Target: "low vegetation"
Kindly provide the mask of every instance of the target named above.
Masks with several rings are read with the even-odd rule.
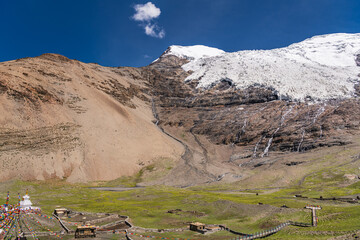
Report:
[[[327,239],[338,236],[359,235],[360,225],[359,226],[360,212],[359,203],[350,203],[337,200],[320,200],[320,199],[345,197],[352,198],[360,197],[360,180],[347,178],[346,174],[359,175],[359,167],[353,151],[346,149],[344,151],[322,156],[325,165],[305,174],[298,180],[293,182],[287,187],[261,186],[257,188],[246,188],[243,182],[197,186],[186,188],[177,188],[165,186],[152,186],[132,189],[117,192],[97,190],[91,187],[135,187],[140,182],[152,181],[170,171],[174,164],[166,159],[161,159],[152,165],[146,166],[133,177],[125,177],[109,182],[97,182],[85,184],[70,184],[64,180],[40,181],[27,182],[23,181],[13,181],[0,183],[0,205],[5,201],[7,191],[10,191],[12,204],[16,202],[18,193],[23,195],[28,188],[33,204],[41,207],[46,214],[50,214],[56,206],[60,206],[79,211],[116,213],[130,216],[132,223],[140,227],[160,229],[187,227],[190,222],[197,221],[209,224],[222,224],[236,231],[247,233],[252,233],[270,228],[289,220],[310,223],[311,219],[310,211],[303,207],[308,204],[315,205],[321,205],[322,209],[318,211],[319,223],[316,228],[287,227],[268,239]],[[226,232],[221,232],[209,235],[203,235],[193,232],[185,231],[168,233],[147,233],[150,235],[162,237],[172,237],[196,239],[230,239],[236,236]],[[141,239],[135,235],[134,239]]]
[[[288,227],[279,233],[270,238],[274,239],[291,237],[293,239],[321,238],[326,239],[330,236],[342,235],[355,230],[359,230],[360,209],[358,204],[353,204],[336,201],[322,201],[311,198],[356,195],[360,195],[360,181],[343,188],[328,187],[322,190],[316,187],[309,187],[309,183],[315,183],[324,176],[320,172],[310,177],[308,181],[304,181],[304,186],[281,189],[267,193],[265,188],[263,191],[247,191],[219,192],[205,186],[200,187],[183,189],[160,186],[141,188],[121,192],[101,191],[89,188],[92,185],[72,185],[62,181],[40,182],[28,182],[16,181],[1,184],[1,198],[5,200],[6,190],[10,190],[12,202],[16,201],[17,192],[24,193],[28,187],[34,205],[41,206],[44,212],[50,214],[56,206],[62,206],[81,211],[117,213],[130,216],[133,223],[138,226],[157,229],[186,227],[190,221],[198,221],[209,224],[224,224],[237,231],[249,233],[263,230],[289,220],[304,222],[311,222],[310,212],[303,207],[307,204],[321,205],[323,209],[319,211],[319,226],[315,228],[306,228]],[[156,235],[171,237],[195,237],[199,239],[227,239],[234,236],[224,233],[219,233],[215,235],[200,236],[195,233],[185,232],[183,233],[166,233]],[[309,198],[294,198],[295,193]],[[174,213],[167,212],[174,209],[181,209],[182,211]],[[332,181],[330,177],[324,180]],[[289,208],[282,208],[285,204]],[[335,174],[333,178],[339,178]]]

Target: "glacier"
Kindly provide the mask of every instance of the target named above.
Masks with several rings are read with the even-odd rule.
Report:
[[[296,101],[320,101],[324,100],[354,97],[355,90],[354,86],[360,82],[360,67],[355,63],[360,51],[360,34],[337,33],[335,34],[319,35],[291,45],[287,47],[269,50],[248,50],[236,52],[225,52],[219,49],[199,45],[186,47],[182,46],[171,46],[164,55],[174,55],[189,61],[181,67],[186,71],[192,71],[185,81],[198,80],[197,88],[209,88],[218,82],[225,79],[232,82],[236,88],[245,88],[253,86],[261,86],[270,87],[276,90],[279,96]]]

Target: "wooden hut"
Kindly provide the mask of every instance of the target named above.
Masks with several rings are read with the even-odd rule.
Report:
[[[193,222],[195,223],[190,223],[190,230],[194,231],[201,232],[205,231],[205,224],[198,222]]]
[[[78,226],[75,232],[75,238],[83,238],[96,237],[96,226],[92,225],[88,225],[84,226]]]
[[[64,208],[56,208],[53,213],[55,215],[59,217],[67,217],[70,212],[68,209]]]

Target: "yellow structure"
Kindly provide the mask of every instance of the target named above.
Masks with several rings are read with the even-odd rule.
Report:
[[[59,217],[67,217],[70,211],[68,209],[64,208],[56,208],[53,213],[55,215]]]
[[[96,237],[96,231],[97,227],[93,225],[87,225],[85,226],[78,226],[75,232],[75,238],[83,238]]]
[[[190,223],[190,230],[195,231],[201,232],[205,230],[205,224],[198,222],[193,222],[195,223]]]

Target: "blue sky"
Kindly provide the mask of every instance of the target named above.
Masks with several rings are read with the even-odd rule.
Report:
[[[73,59],[77,59],[84,62],[95,62],[107,66],[145,66],[158,57],[169,45],[191,45],[200,44],[219,48],[228,51],[236,51],[250,49],[268,49],[287,46],[292,43],[301,41],[311,36],[330,33],[342,32],[353,33],[360,32],[360,0],[354,0],[170,0],[152,0],[149,15],[139,15],[135,19],[136,7],[141,7],[150,1],[107,0],[0,0],[0,23],[1,27],[0,48],[0,61],[12,60],[17,58],[40,55],[48,52],[61,54]],[[145,26],[153,27],[153,32],[147,31],[149,35],[145,34]]]

